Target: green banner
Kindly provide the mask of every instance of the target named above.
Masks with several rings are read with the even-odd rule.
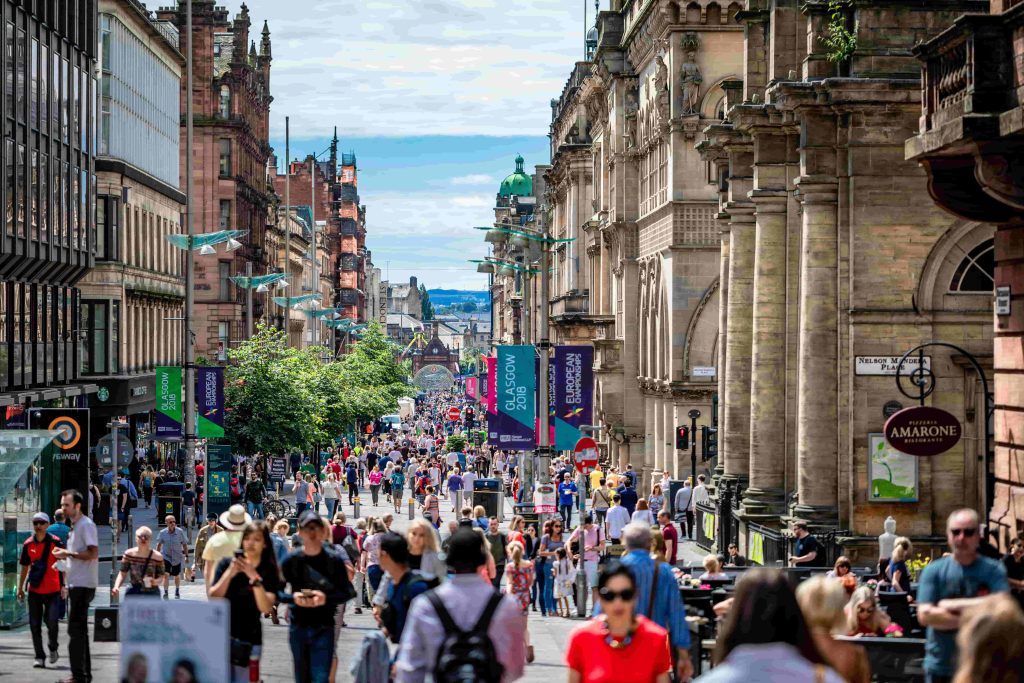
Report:
[[[207,445],[207,469],[209,484],[206,511],[221,514],[231,506],[230,489],[230,482],[232,461],[230,445]]]

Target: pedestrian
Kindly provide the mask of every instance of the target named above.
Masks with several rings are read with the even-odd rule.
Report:
[[[333,470],[328,472],[323,487],[323,497],[327,508],[328,518],[333,519],[337,512],[340,503],[341,495],[341,488],[336,474]]]
[[[379,555],[380,543],[387,530],[382,521],[372,518],[368,523],[368,534],[363,543],[363,551],[366,555],[365,570],[370,586],[371,595],[376,593],[380,584],[383,573],[379,563]]]
[[[586,514],[581,525],[574,530],[569,539],[570,547],[575,540],[581,544],[580,552],[575,555],[573,559],[578,561],[582,555],[583,560],[581,565],[588,585],[591,591],[592,605],[596,605],[598,601],[597,591],[598,587],[598,567],[606,539],[602,528],[595,523],[592,514]]]
[[[703,473],[697,476],[697,485],[693,488],[693,492],[691,506],[691,511],[697,503],[707,505],[711,502],[710,496],[706,484],[706,477]]]
[[[673,502],[673,508],[675,515],[675,519],[683,525],[683,536],[692,540],[693,538],[693,513],[691,509],[691,505],[693,498],[693,491],[690,480],[685,479],[683,485],[676,493]]]
[[[65,522],[64,511],[58,508],[53,515],[53,523],[50,524],[46,531],[50,534],[57,537],[61,541],[62,547],[66,547],[71,528]]]
[[[37,512],[32,516],[33,533],[23,543],[19,563],[21,568],[16,591],[16,599],[20,602],[25,602],[27,586],[29,621],[34,651],[34,668],[45,668],[46,654],[43,647],[42,630],[45,622],[48,638],[49,664],[55,664],[58,660],[58,645],[59,623],[62,601],[62,574],[53,566],[59,561],[53,550],[64,547],[63,541],[49,531],[49,517],[43,512]]]
[[[647,498],[648,505],[652,518],[656,520],[660,511],[664,504],[663,490],[660,484],[654,484],[652,488],[652,492]]]
[[[188,481],[182,494],[182,511],[183,523],[186,529],[192,529],[195,523],[195,513],[196,495],[193,489],[193,484]]]
[[[83,514],[82,506],[85,501],[80,491],[69,489],[61,494],[61,506],[67,520],[71,522],[71,532],[66,549],[57,548],[51,551],[59,560],[68,559],[69,566],[65,574],[66,586],[61,597],[69,600],[68,616],[69,654],[71,677],[64,683],[90,683],[92,679],[88,631],[88,608],[94,597],[98,583],[98,537],[96,527],[92,520]]]
[[[669,513],[667,509],[662,509],[658,515],[658,523],[661,527],[661,532],[666,548],[666,560],[671,566],[675,566],[678,560],[679,537]]]
[[[355,464],[350,462],[347,466],[346,471],[346,481],[348,488],[349,500],[349,504],[355,506],[355,500],[358,496],[359,479],[357,469]]]
[[[164,556],[152,547],[152,530],[145,525],[136,530],[136,545],[126,550],[122,557],[120,570],[111,590],[111,596],[116,599],[125,580],[129,581],[129,588],[125,595],[150,595],[159,597],[161,584],[165,571]]]
[[[636,614],[636,583],[629,569],[619,562],[612,562],[599,575],[596,590],[600,599],[601,615],[575,628],[570,635],[566,650],[566,663],[570,670],[569,680],[592,683],[669,683],[672,666],[668,635],[664,629],[643,616]]]
[[[953,683],[975,683],[982,680],[988,683],[1019,683],[1024,666],[1024,640],[1019,635],[1024,632],[1024,615],[1012,599],[1004,595],[996,595],[985,599],[978,605],[967,610],[964,616],[963,625],[957,637],[959,664]]]
[[[714,655],[715,668],[698,679],[699,683],[789,683],[800,681],[823,683],[842,683],[843,679],[829,667],[820,653],[788,580],[781,571],[758,569],[748,573],[738,581],[734,601],[720,630]]]
[[[315,476],[311,474],[307,474],[305,478],[307,485],[307,508],[318,514],[319,514],[319,505],[322,499],[320,491],[319,483]]]
[[[871,676],[870,664],[864,647],[833,638],[833,634],[846,632],[846,619],[844,611],[847,602],[845,591],[840,583],[826,577],[816,576],[801,582],[796,591],[798,602],[816,646],[828,664],[849,683],[869,683]]]
[[[305,477],[301,471],[296,471],[293,490],[295,497],[295,501],[296,517],[301,516],[308,506],[308,499],[309,495],[308,486],[306,482]]]
[[[952,513],[947,520],[947,540],[953,553],[930,562],[920,574],[917,597],[918,605],[918,619],[927,629],[924,669],[929,682],[942,683],[949,681],[956,671],[956,636],[965,610],[980,603],[985,595],[1009,591],[1005,567],[997,561],[978,555],[980,519],[975,511],[962,508]]]
[[[383,475],[375,464],[368,476],[369,484],[371,495],[372,504],[375,508],[378,504],[379,493],[381,486],[381,482]]]
[[[392,492],[392,500],[395,512],[401,512],[402,496],[402,492],[404,489],[406,477],[404,471],[400,468],[396,468],[392,471],[389,482]]]
[[[621,543],[623,529],[631,522],[631,516],[627,509],[621,505],[621,496],[617,493],[612,494],[612,507],[607,511],[606,520],[608,536],[612,543],[617,545]]]
[[[685,620],[685,609],[672,568],[666,562],[658,563],[650,556],[651,529],[644,525],[631,523],[623,529],[623,539],[626,551],[621,560],[633,573],[637,590],[636,613],[650,619],[669,632],[677,678],[687,680],[692,673],[692,665],[689,658],[690,633]]]
[[[492,581],[494,589],[499,589],[506,565],[507,555],[508,538],[506,534],[499,529],[499,523],[497,517],[493,516],[489,520],[489,527],[485,537],[489,545],[490,552],[495,564],[495,576]]]
[[[541,597],[543,614],[554,614],[556,610],[554,591],[554,577],[553,568],[557,559],[556,555],[557,550],[565,546],[565,541],[563,535],[563,521],[559,518],[549,520],[552,524],[539,541],[538,556],[544,559],[547,566],[542,576]]]
[[[809,533],[807,523],[801,520],[793,522],[793,531],[796,538],[793,555],[789,556],[789,565],[793,567],[825,567],[825,554],[820,544],[814,536]]]
[[[431,524],[422,518],[410,521],[407,533],[407,540],[409,552],[409,566],[427,580],[431,588],[447,580],[447,571],[444,563],[439,554],[439,546],[436,533]]]
[[[255,519],[262,519],[265,517],[264,508],[264,503],[268,495],[266,488],[261,478],[255,477],[246,483],[244,495],[245,499],[247,512]]]
[[[631,517],[635,511],[639,498],[633,485],[633,480],[627,477],[617,491],[620,499],[619,504],[624,507]]]
[[[565,472],[557,486],[557,490],[559,502],[559,512],[563,522],[565,529],[572,529],[572,512],[575,500],[578,494],[578,490],[576,484],[570,480],[570,474]]]
[[[212,580],[217,566],[222,559],[232,557],[236,550],[240,548],[242,533],[245,527],[253,521],[251,517],[240,504],[234,504],[218,517],[218,525],[225,531],[215,534],[209,538],[203,551],[204,572],[207,594],[213,584]]]
[[[1001,559],[1006,570],[1011,591],[1011,595],[1015,598],[1020,606],[1024,609],[1024,538],[1018,537],[1010,541],[1009,553]],[[49,532],[54,533],[52,525]]]
[[[518,541],[512,541],[509,545],[509,553],[511,561],[507,568],[507,593],[511,594],[520,607],[524,616],[524,625],[523,634],[526,651],[526,663],[533,663],[535,656],[534,648],[530,642],[530,638],[528,626],[528,615],[530,603],[530,590],[534,580],[534,564],[524,557],[525,553],[524,545]]]
[[[892,591],[904,592],[909,595],[911,591],[911,579],[906,562],[912,555],[913,549],[911,541],[905,537],[900,537],[895,540],[892,555],[886,573]]]
[[[424,517],[429,517],[435,528],[439,528],[441,523],[439,508],[439,499],[433,486],[427,486],[427,494],[421,507],[423,512]]]
[[[557,606],[557,614],[562,617],[571,618],[569,599],[573,596],[573,590],[576,574],[576,568],[571,560],[565,547],[560,547],[555,551],[552,566],[553,596]]]
[[[356,547],[359,553],[359,558],[354,564],[354,575],[352,580],[356,596],[356,605],[354,609],[354,614],[362,614],[362,609],[364,605],[369,607],[369,602],[366,598],[366,555],[363,549],[363,545],[366,536],[367,520],[361,518],[356,520],[354,530]]]
[[[116,501],[117,519],[119,523],[119,529],[122,533],[128,530],[128,517],[131,507],[130,508],[131,496],[129,487],[131,483],[119,474],[116,474],[113,489],[116,493]]]
[[[486,564],[486,555],[480,536],[472,530],[459,528],[449,540],[448,565],[454,574],[449,581],[412,602],[403,633],[395,666],[396,683],[421,683],[431,674],[435,681],[471,680],[481,683],[505,683],[517,680],[522,676],[525,659],[524,644],[525,617],[512,596],[503,596],[478,578],[478,570]],[[466,642],[468,636],[473,637],[474,647],[456,647]],[[461,678],[456,675],[454,669],[465,673]],[[462,651],[462,655],[455,655],[455,649]]]
[[[343,557],[324,545],[325,533],[320,517],[314,511],[306,511],[298,521],[299,532],[302,542],[301,550],[293,552],[285,561],[282,567],[283,579],[291,591],[280,590],[278,597],[282,603],[292,605],[290,612],[289,640],[294,664],[294,676],[296,683],[327,683],[335,650],[334,633],[337,607],[355,596]]]
[[[147,509],[151,507],[152,496],[153,492],[153,483],[155,478],[155,474],[151,466],[147,466],[142,475],[142,481],[143,495]]]
[[[410,566],[409,544],[405,538],[395,532],[387,532],[381,540],[380,555],[381,564],[388,579],[381,587],[382,598],[380,607],[374,609],[375,617],[389,639],[394,643],[399,643],[404,630],[411,603],[413,599],[429,590],[428,582],[419,573],[412,570]]]
[[[456,513],[461,506],[461,501],[463,482],[459,465],[455,464],[447,481],[447,486],[449,494],[449,498],[452,505],[452,511]]]
[[[650,509],[647,499],[641,497],[637,502],[636,508],[631,517],[631,523],[637,523],[644,524],[649,527],[653,526],[655,523],[655,518]]]
[[[217,565],[209,594],[211,598],[225,598],[231,603],[230,629],[231,645],[232,683],[247,683],[254,678],[259,681],[259,666],[263,645],[261,615],[274,612],[277,592],[282,589],[282,581],[268,525],[263,521],[253,521],[242,532],[241,548],[231,558],[222,558]]]
[[[606,486],[607,480],[602,476],[596,486],[592,486],[591,507],[596,518],[596,523],[604,528],[606,515],[608,510],[611,506],[611,499],[612,493]]]
[[[184,531],[177,526],[175,516],[169,515],[165,517],[165,528],[161,530],[157,537],[157,545],[156,550],[162,554],[164,559],[163,598],[168,600],[169,577],[174,577],[175,589],[175,599],[180,599],[181,569],[188,561],[189,550],[187,537]]]
[[[191,569],[191,582],[195,581],[197,570],[202,568],[201,564],[205,548],[211,537],[219,531],[217,523],[217,516],[214,512],[207,515],[207,523],[198,531],[193,554],[193,563]],[[204,578],[207,578],[204,573]]]

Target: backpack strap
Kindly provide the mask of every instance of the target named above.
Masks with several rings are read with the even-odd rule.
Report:
[[[652,584],[647,613],[647,618],[653,620],[653,612],[656,599],[656,593],[658,585],[658,581],[660,572],[660,563],[655,560]]]
[[[434,608],[437,615],[441,622],[447,636],[448,635],[462,633],[462,631],[454,622],[450,614],[444,606],[440,598],[434,590],[424,593]]]
[[[502,594],[494,591],[484,610],[474,628],[474,632],[481,632],[486,633],[489,629],[491,621],[503,598]]]

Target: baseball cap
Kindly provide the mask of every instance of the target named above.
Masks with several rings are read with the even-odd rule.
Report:
[[[44,512],[36,512],[32,518],[32,522],[40,521],[49,524],[50,520],[49,516]]]
[[[207,522],[208,521],[217,520],[218,516],[216,513],[211,512],[206,515]]]
[[[319,514],[311,510],[305,510],[297,521],[297,526],[300,528],[314,522],[321,525],[320,517]]]

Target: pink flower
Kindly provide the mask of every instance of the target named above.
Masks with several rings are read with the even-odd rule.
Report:
[[[887,637],[903,637],[903,632],[901,628],[898,624],[894,623],[890,623],[885,629],[884,634]]]
[[[710,590],[712,585],[704,583],[706,584],[701,584],[698,589],[705,590]]]

